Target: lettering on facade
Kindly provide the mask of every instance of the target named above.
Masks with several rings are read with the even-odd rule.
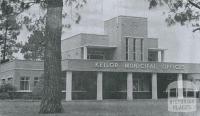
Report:
[[[184,68],[185,68],[183,64],[164,64],[148,63],[126,63],[110,62],[96,62],[95,65],[95,67],[100,68],[118,68],[133,69],[147,69],[145,70],[149,69],[152,70],[156,69],[167,70],[184,70]]]
[[[143,64],[131,63],[127,63],[123,66],[125,66],[125,68],[129,68],[142,69],[156,69],[156,65],[154,64]]]
[[[112,62],[108,63],[102,62],[97,62],[96,64],[95,62],[95,66],[101,68],[117,68],[118,67],[118,63],[114,63]]]
[[[164,69],[169,69],[180,70],[184,70],[184,65],[180,65],[168,64],[162,64],[161,68]]]

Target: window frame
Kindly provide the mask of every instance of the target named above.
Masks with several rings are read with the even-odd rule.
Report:
[[[38,85],[37,84],[39,83],[39,77],[34,77],[34,82],[33,83],[34,87]],[[36,78],[37,78],[37,79],[36,80]]]
[[[20,91],[30,91],[30,77],[26,76],[22,76],[21,78],[20,76]],[[23,78],[25,79],[22,79]],[[22,86],[22,84],[23,84],[23,85]]]
[[[104,51],[100,51],[100,50],[92,50],[92,51],[88,52],[88,54],[87,54],[87,59],[101,59],[101,60],[105,60],[105,52]],[[94,57],[98,57],[98,56],[102,58],[94,58]],[[92,58],[93,57],[93,58]]]
[[[153,62],[158,62],[158,52],[156,51],[148,51],[148,61]],[[157,56],[153,56],[153,57],[149,55],[155,55]],[[157,59],[154,59],[155,58]]]
[[[125,51],[126,49],[125,54],[125,59],[128,60],[129,60],[129,39],[130,38],[126,37],[125,42]]]

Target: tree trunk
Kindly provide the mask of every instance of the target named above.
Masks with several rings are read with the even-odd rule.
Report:
[[[61,54],[61,44],[62,24],[62,11],[63,1],[61,0],[47,0],[47,16],[46,21],[45,40],[45,45],[44,64],[44,85],[42,99],[39,113],[60,113],[64,110],[63,109],[61,102]]]
[[[5,29],[4,43],[3,52],[3,61],[2,59],[3,63],[6,59],[6,52],[8,52],[7,49],[7,35],[8,27],[7,23],[8,17],[6,16]]]

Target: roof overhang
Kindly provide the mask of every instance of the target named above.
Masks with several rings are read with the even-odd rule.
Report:
[[[114,46],[111,46],[99,45],[85,45],[87,46],[83,46],[89,48],[94,48],[107,49],[114,49],[118,47]]]
[[[168,49],[158,48],[148,48],[149,51],[166,51]]]

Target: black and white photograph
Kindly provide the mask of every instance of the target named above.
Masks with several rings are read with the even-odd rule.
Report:
[[[200,116],[200,13],[200,0],[0,0],[0,116]]]

